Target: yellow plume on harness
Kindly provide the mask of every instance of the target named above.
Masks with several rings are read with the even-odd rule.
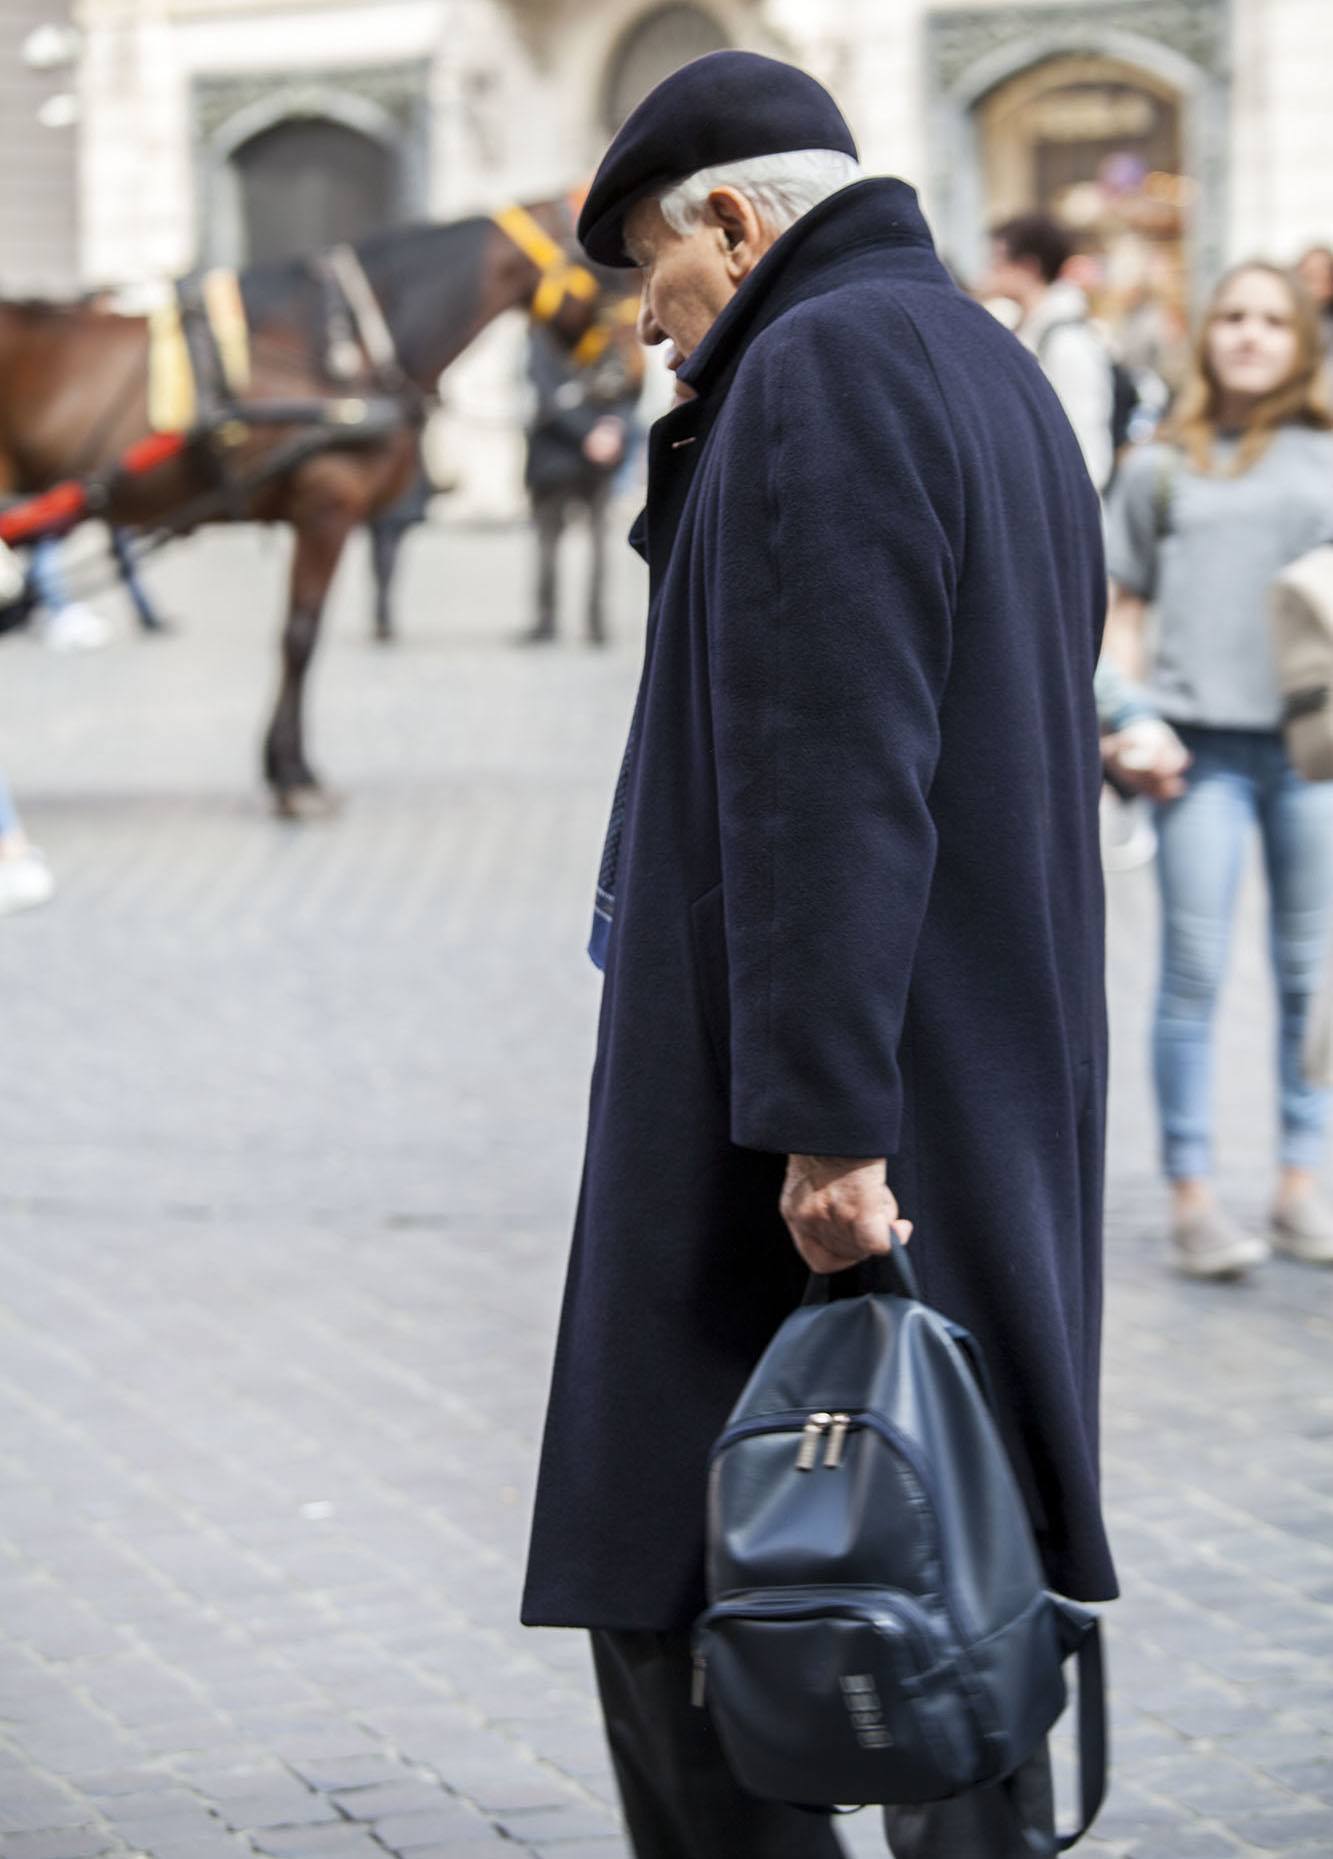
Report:
[[[543,229],[525,208],[515,205],[493,214],[494,222],[536,267],[541,277],[531,305],[531,314],[537,321],[550,322],[558,312],[568,295],[590,302],[598,295],[599,287],[596,280],[586,268],[567,256],[556,241]]]
[[[230,393],[237,396],[248,388],[250,381],[250,353],[248,328],[239,280],[235,271],[227,268],[214,268],[203,279],[202,292],[221,363],[224,380]]]
[[[186,431],[193,424],[196,400],[193,373],[181,323],[180,309],[174,291],[169,299],[153,307],[149,317],[148,408],[150,425],[157,433]]]
[[[148,398],[150,426],[157,432],[184,432],[194,424],[198,413],[197,386],[183,327],[178,296],[173,289],[169,298],[152,310],[149,320],[149,369]],[[207,273],[201,283],[201,293],[228,392],[235,397],[248,388],[250,377],[249,335],[240,287],[235,271],[219,267]]]

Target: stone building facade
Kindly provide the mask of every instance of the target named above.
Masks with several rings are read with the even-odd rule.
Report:
[[[1333,135],[1323,94],[1333,48],[1333,10],[1320,0],[912,0],[364,0],[82,0],[81,270],[98,281],[180,268],[202,256],[238,261],[274,239],[274,221],[316,239],[350,224],[415,213],[450,214],[575,183],[638,94],[683,58],[725,43],[754,46],[795,57],[832,83],[846,103],[871,165],[918,180],[943,243],[964,270],[976,257],[978,230],[991,207],[1025,204],[1060,180],[1073,187],[1123,141],[1191,182],[1184,235],[1191,275],[1209,275],[1230,253],[1262,245],[1284,255],[1333,231]],[[52,12],[34,0],[5,14]]]
[[[74,41],[69,36],[71,0],[9,0],[0,10],[0,171],[6,178],[0,194],[0,290],[11,294],[65,294],[77,287],[81,260],[78,221],[78,148],[72,94]]]
[[[233,263],[321,246],[403,217],[456,215],[575,186],[638,96],[683,59],[725,44],[767,50],[803,63],[833,86],[851,117],[869,167],[916,180],[946,256],[965,277],[981,258],[986,221],[1035,204],[1059,209],[1112,256],[1110,282],[1130,298],[1143,282],[1184,306],[1233,255],[1258,250],[1290,258],[1307,243],[1333,239],[1333,131],[1323,91],[1333,60],[1333,8],[1324,0],[704,0],[75,0],[82,37],[79,128],[42,145],[44,154],[77,166],[76,199],[28,219],[34,250],[77,239],[76,272],[87,284],[146,279],[203,261]],[[476,431],[513,423],[514,331],[485,340],[457,373],[455,394]],[[32,0],[5,15],[60,11]]]

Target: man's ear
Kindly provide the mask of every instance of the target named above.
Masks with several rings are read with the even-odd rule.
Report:
[[[707,204],[710,219],[722,234],[726,267],[733,282],[739,283],[756,265],[771,241],[766,235],[765,226],[751,201],[737,190],[720,186],[709,194]]]

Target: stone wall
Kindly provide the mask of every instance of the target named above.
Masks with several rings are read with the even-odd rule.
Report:
[[[65,295],[76,287],[79,273],[77,223],[77,125],[44,126],[37,114],[44,104],[72,91],[73,69],[33,70],[23,61],[23,47],[30,33],[43,25],[69,26],[71,0],[10,0],[0,10],[0,171],[5,178],[0,194],[0,292]]]
[[[292,0],[82,0],[81,274],[89,283],[167,274],[238,250],[227,156],[249,121],[324,104],[339,121],[376,120],[403,152],[413,208],[444,219],[513,199],[548,197],[586,176],[605,144],[608,79],[627,37],[655,8],[650,0]],[[802,0],[698,0],[727,41],[792,56],[830,84],[844,102],[871,169],[916,181],[942,244],[965,272],[978,259],[985,206],[976,115],[989,89],[1059,53],[1090,52],[1141,70],[1180,95],[1186,166],[1200,186],[1188,260],[1196,293],[1230,257],[1256,248],[1291,257],[1308,241],[1333,237],[1333,124],[1325,99],[1333,55],[1333,7],[1323,0]],[[451,447],[479,510],[515,504],[522,320],[506,318],[449,376],[456,426]],[[31,174],[31,185],[0,202],[0,262],[21,248],[37,267],[72,270],[75,206],[69,181],[72,135],[22,133],[36,81],[5,60],[4,82],[22,91],[0,118],[10,171]],[[17,43],[22,17],[60,10],[31,1],[6,8],[0,46]]]

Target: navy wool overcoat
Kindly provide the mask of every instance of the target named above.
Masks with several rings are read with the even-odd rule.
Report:
[[[850,186],[796,222],[752,272],[681,372],[699,395],[655,424],[642,543],[650,566],[650,614],[592,1089],[586,1159],[542,1455],[524,1606],[528,1623],[669,1631],[689,1625],[702,1606],[706,1456],[750,1370],[808,1281],[777,1208],[786,1154],[886,1157],[925,1297],[977,1334],[989,1359],[1008,1440],[1054,1589],[1088,1600],[1115,1593],[1097,1488],[1100,1265],[1106,1048],[1097,806],[1101,773],[1091,683],[1106,599],[1098,503],[1067,420],[1032,356],[948,279],[909,187],[880,178]]]

